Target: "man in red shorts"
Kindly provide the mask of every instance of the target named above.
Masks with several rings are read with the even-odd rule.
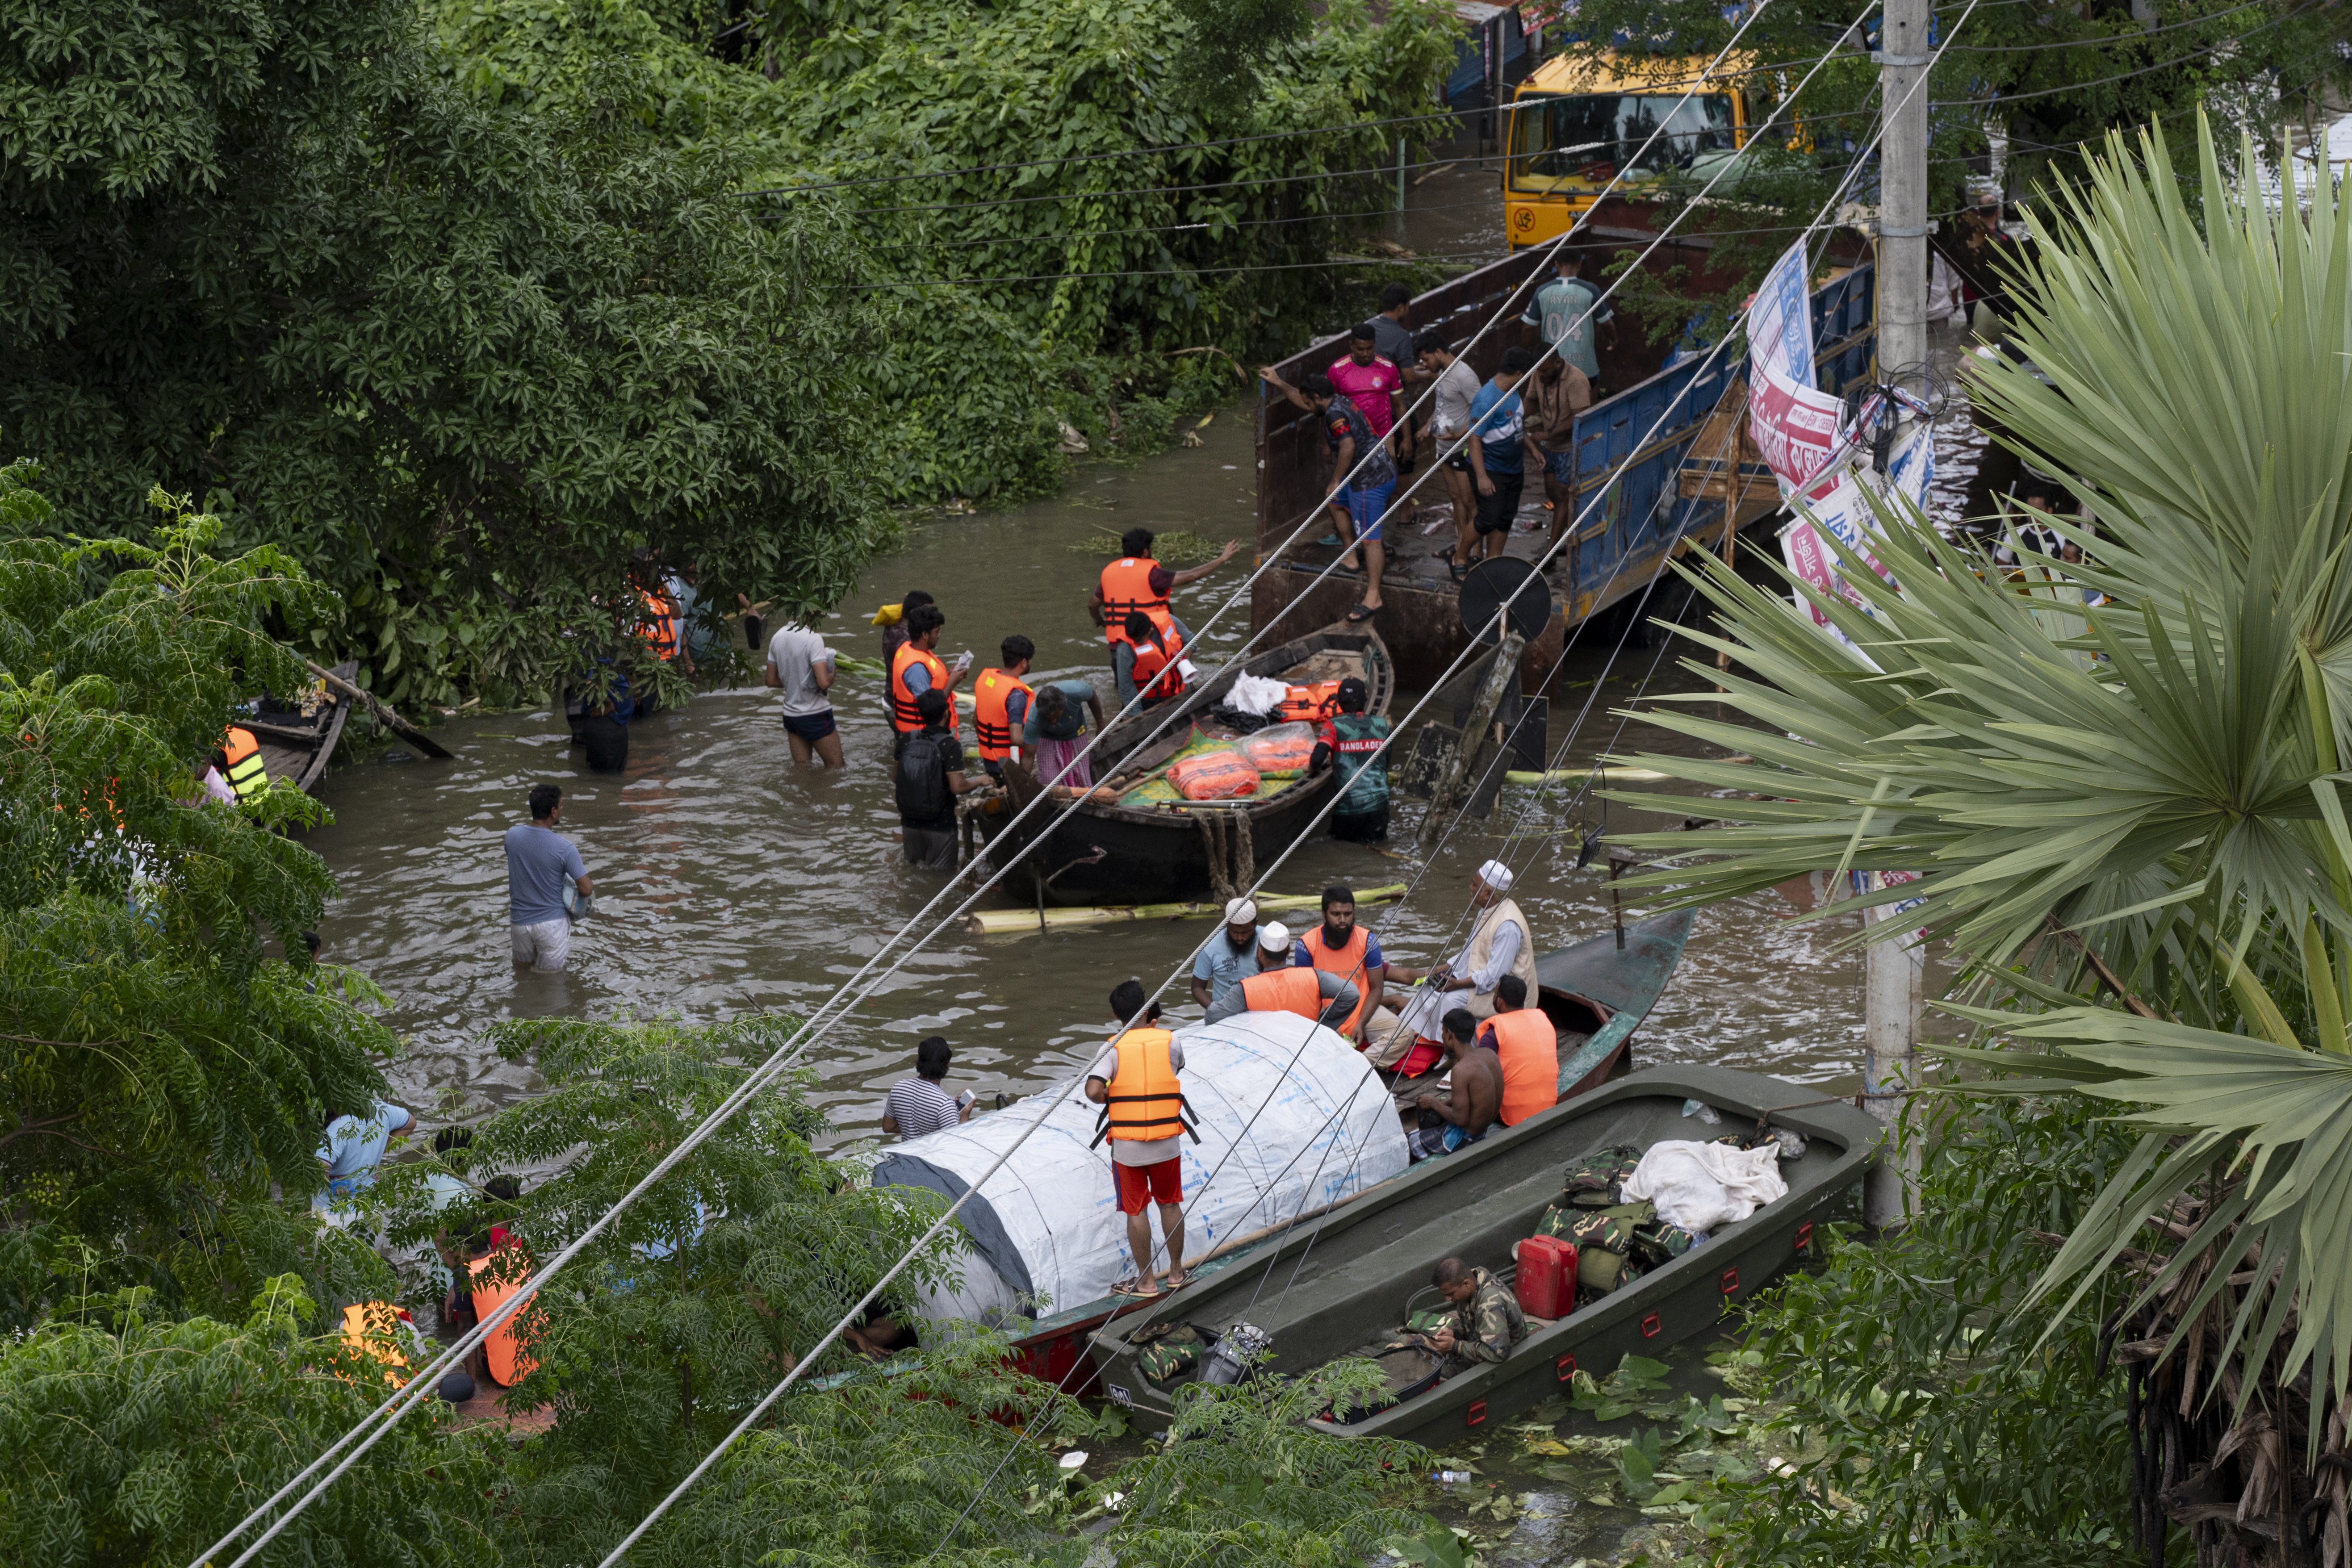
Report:
[[[1148,1205],[1157,1204],[1169,1262],[1166,1279],[1171,1291],[1188,1283],[1182,1268],[1183,1225],[1181,1161],[1181,1138],[1200,1140],[1184,1120],[1189,1111],[1181,1092],[1182,1051],[1171,1032],[1158,1027],[1159,1007],[1147,1001],[1141,984],[1129,979],[1110,994],[1111,1007],[1125,1026],[1084,1083],[1087,1099],[1103,1106],[1100,1135],[1110,1138],[1118,1199],[1138,1277],[1112,1286],[1113,1293],[1148,1299],[1159,1295]]]

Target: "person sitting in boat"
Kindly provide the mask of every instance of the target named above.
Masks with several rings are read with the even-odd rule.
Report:
[[[1453,962],[1427,973],[1431,984],[1449,992],[1469,992],[1463,1002],[1477,1018],[1493,1016],[1496,984],[1505,974],[1516,974],[1531,995],[1538,985],[1528,920],[1508,895],[1514,875],[1499,860],[1489,860],[1480,868],[1471,907],[1480,913],[1465,949]],[[1408,982],[1423,978],[1421,974],[1391,965],[1391,975]]]
[[[1184,654],[1185,643],[1180,634],[1157,627],[1141,611],[1129,613],[1126,622],[1127,639],[1114,646],[1114,671],[1122,709],[1135,702],[1139,690],[1144,711],[1180,696],[1194,668]]]
[[[1359,987],[1359,1005],[1336,1029],[1361,1047],[1388,969],[1376,934],[1357,923],[1355,900],[1350,889],[1341,884],[1326,888],[1320,899],[1321,924],[1307,929],[1294,943],[1292,961],[1295,967],[1328,970]]]
[[[1559,1060],[1557,1030],[1549,1016],[1530,1003],[1528,988],[1517,974],[1504,974],[1496,984],[1497,1010],[1478,1035],[1477,1045],[1496,1054],[1503,1083],[1498,1115],[1505,1126],[1512,1126],[1558,1103]]]
[[[1241,977],[1215,997],[1203,1020],[1213,1025],[1244,1012],[1296,1014],[1338,1029],[1357,1012],[1360,990],[1340,973],[1322,968],[1295,968],[1290,934],[1280,922],[1268,922],[1258,932],[1257,973]]]
[[[1427,1338],[1431,1348],[1445,1358],[1440,1369],[1440,1377],[1454,1377],[1483,1364],[1501,1363],[1530,1330],[1514,1293],[1484,1267],[1472,1267],[1459,1258],[1448,1257],[1436,1265],[1431,1279],[1453,1310],[1451,1321]]]
[[[1206,1010],[1215,1005],[1217,997],[1245,975],[1257,971],[1258,946],[1255,937],[1258,910],[1254,900],[1245,896],[1228,900],[1223,911],[1223,925],[1218,935],[1210,939],[1196,955],[1191,979],[1191,994],[1195,1004]]]
[[[1408,1135],[1408,1153],[1414,1163],[1482,1141],[1496,1123],[1506,1082],[1501,1064],[1493,1053],[1477,1047],[1478,1021],[1465,1008],[1454,1008],[1444,1018],[1442,1065],[1451,1072],[1449,1094],[1421,1093],[1414,1102],[1421,1111],[1443,1120],[1423,1127]]]

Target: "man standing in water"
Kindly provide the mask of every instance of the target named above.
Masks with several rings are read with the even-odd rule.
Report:
[[[561,972],[567,963],[572,918],[566,906],[567,884],[575,888],[582,913],[594,891],[576,847],[554,831],[562,812],[560,787],[548,783],[533,788],[529,797],[530,823],[510,826],[504,839],[509,885],[510,921],[513,963],[541,973]]]
[[[763,678],[766,686],[782,692],[782,716],[794,763],[806,766],[814,754],[826,768],[842,768],[845,760],[828,691],[835,679],[834,655],[820,633],[797,621],[781,626],[768,643]]]

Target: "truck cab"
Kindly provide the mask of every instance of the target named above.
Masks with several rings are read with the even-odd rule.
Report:
[[[1565,57],[1548,61],[1517,88],[1510,108],[1504,188],[1506,235],[1513,249],[1559,238],[1620,174],[1615,194],[1625,196],[1672,171],[1704,170],[1742,147],[1766,107],[1739,84],[1753,74],[1752,61],[1727,57],[1710,79],[1706,59],[1622,61],[1612,51],[1594,57]]]

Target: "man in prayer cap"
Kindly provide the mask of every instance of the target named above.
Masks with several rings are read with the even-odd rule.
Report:
[[[1504,974],[1517,974],[1531,997],[1538,993],[1530,929],[1518,906],[1507,896],[1513,881],[1512,872],[1499,861],[1490,859],[1480,868],[1472,902],[1479,915],[1463,952],[1431,978],[1449,992],[1468,992],[1467,1007],[1482,1022],[1495,1014],[1495,990]]]

